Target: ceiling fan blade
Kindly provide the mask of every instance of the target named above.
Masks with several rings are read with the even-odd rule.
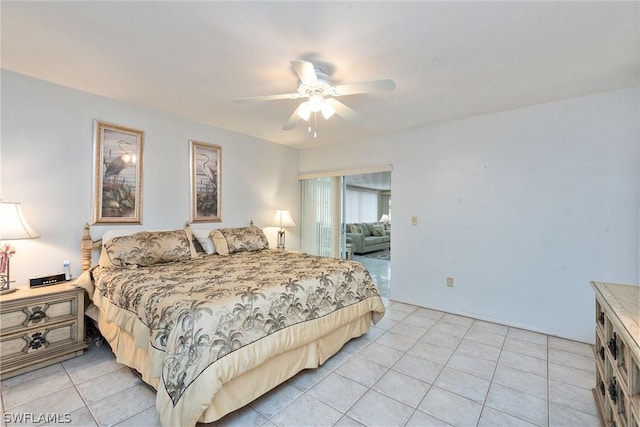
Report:
[[[332,90],[334,96],[338,96],[377,92],[395,90],[396,84],[392,79],[384,79],[386,80],[381,80],[348,84],[338,85],[334,86],[333,91]]]
[[[302,108],[304,103],[301,103],[296,109],[287,121],[282,127],[283,130],[290,130],[294,128],[301,119],[298,114],[299,110]]]
[[[314,68],[313,64],[307,61],[301,60],[294,60],[290,62],[293,66],[296,73],[299,77],[302,83],[308,86],[314,86],[318,84],[317,76]]]
[[[248,97],[244,97],[235,99],[233,103],[241,103],[257,101],[266,101],[288,99],[297,99],[302,97],[302,95],[296,92],[296,93],[279,94],[275,95],[269,95]]]
[[[358,121],[362,118],[359,114],[344,104],[334,98],[326,98],[325,102],[329,103],[335,110],[336,114],[350,121]]]

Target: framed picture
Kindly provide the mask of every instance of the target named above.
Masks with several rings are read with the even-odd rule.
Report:
[[[221,222],[221,146],[190,140],[190,200],[191,222]]]
[[[144,132],[95,120],[94,125],[94,155],[95,159],[94,182],[94,223],[112,223],[141,224],[142,186],[143,154],[143,146]]]

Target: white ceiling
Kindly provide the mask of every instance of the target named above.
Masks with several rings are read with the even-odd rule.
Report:
[[[1,4],[2,68],[59,84],[271,141],[300,148],[322,144],[343,143],[367,135],[406,129],[610,90],[640,85],[640,2],[238,2],[169,2],[17,2],[3,0]],[[332,74],[334,82],[343,83],[392,78],[398,85],[394,92],[343,97],[339,99],[365,117],[360,123],[347,122],[338,116],[318,123],[318,140],[312,139],[303,125],[286,132],[280,128],[301,101],[289,100],[242,104],[232,103],[238,97],[295,92],[297,79],[289,63],[293,59],[313,60]]]

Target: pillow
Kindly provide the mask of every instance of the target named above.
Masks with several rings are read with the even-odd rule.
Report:
[[[192,247],[185,230],[151,232],[145,231],[126,236],[114,237],[103,243],[103,248],[99,263],[102,267],[121,268],[134,268],[139,266],[143,267],[161,263],[186,261],[192,258]]]
[[[255,251],[269,248],[268,240],[262,230],[255,226],[246,227],[215,229],[211,231],[210,236],[215,246],[215,251],[221,255],[228,255],[232,253],[244,251]]]
[[[209,235],[210,235],[209,230],[204,230],[192,229],[192,232],[195,238],[195,240],[201,247],[205,253],[210,255],[215,253],[215,247],[213,242]]]
[[[385,236],[385,230],[383,225],[373,225],[373,236]]]
[[[359,225],[362,230],[362,234],[366,237],[367,236],[371,236],[372,234],[371,230],[369,229],[368,224],[364,223],[359,224]]]
[[[100,252],[98,263],[98,265],[105,267],[115,267],[111,262],[104,248],[105,243],[110,242],[114,237],[127,236],[137,233],[139,230],[113,229],[111,230],[107,230],[103,235],[101,239],[102,246]]]

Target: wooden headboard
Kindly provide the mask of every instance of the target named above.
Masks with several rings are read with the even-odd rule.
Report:
[[[102,240],[92,240],[90,233],[90,228],[88,223],[84,223],[81,245],[82,259],[82,272],[89,270],[91,267],[92,261],[92,254],[94,250],[99,250],[102,244]]]

